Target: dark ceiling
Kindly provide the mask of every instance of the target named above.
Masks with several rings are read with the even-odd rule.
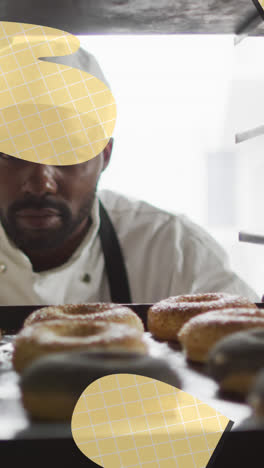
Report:
[[[182,33],[196,33],[231,34],[237,31],[237,28],[253,14],[258,15],[257,10],[252,0],[44,0],[0,0],[0,17],[2,21],[10,21],[31,23],[54,27],[76,34],[110,34],[131,33],[136,34],[167,33],[171,34]],[[264,26],[262,21],[257,30],[253,29],[252,34],[264,35]]]

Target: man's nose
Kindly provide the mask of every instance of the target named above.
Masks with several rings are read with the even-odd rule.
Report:
[[[28,193],[37,196],[43,196],[47,194],[55,194],[57,191],[57,183],[55,178],[55,174],[56,170],[54,166],[50,166],[36,163],[32,163],[32,165],[27,172],[25,180],[22,189],[24,193]]]

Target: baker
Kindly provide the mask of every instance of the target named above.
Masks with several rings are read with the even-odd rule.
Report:
[[[0,305],[77,303],[98,301],[131,302],[154,302],[171,295],[224,291],[242,295],[254,300],[258,299],[255,294],[229,267],[225,252],[207,233],[184,216],[169,213],[142,201],[132,200],[122,195],[109,191],[96,191],[101,174],[109,166],[113,145],[111,138],[104,150],[96,157],[86,162],[70,166],[54,166],[29,162],[1,153],[0,158]],[[97,62],[81,48],[73,60],[63,56],[57,61],[92,73],[100,79],[104,79]]]

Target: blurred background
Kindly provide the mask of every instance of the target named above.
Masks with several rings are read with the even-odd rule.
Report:
[[[177,213],[184,213],[211,233],[229,253],[231,265],[253,288],[261,296],[264,292],[264,246],[238,243],[238,230],[264,234],[264,156],[263,151],[264,135],[235,145],[235,134],[264,124],[264,37],[248,37],[234,47],[234,35],[164,35],[104,36],[100,35],[78,36],[87,50],[96,56],[110,85],[117,104],[117,121],[114,133],[114,150],[111,164],[102,177],[99,187],[118,191],[130,196],[143,199],[161,208]]]

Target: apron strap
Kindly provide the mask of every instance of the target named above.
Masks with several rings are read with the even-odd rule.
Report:
[[[104,256],[106,271],[110,288],[112,302],[125,304],[132,303],[129,285],[127,272],[118,238],[113,225],[108,214],[101,201],[99,199],[100,227],[99,232],[100,239]]]

